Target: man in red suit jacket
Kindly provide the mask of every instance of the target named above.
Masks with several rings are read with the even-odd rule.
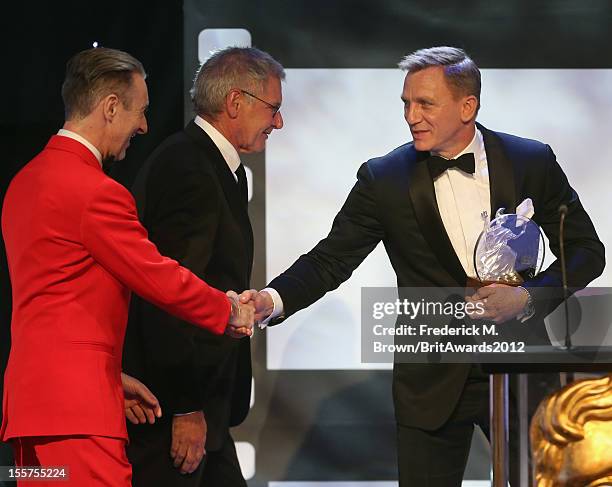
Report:
[[[5,378],[1,440],[12,440],[17,465],[67,466],[71,485],[130,486],[132,472],[124,451],[126,433],[121,375],[121,357],[131,290],[169,312],[216,334],[251,335],[253,309],[240,305],[201,280],[173,260],[163,257],[147,238],[147,234],[139,222],[133,200],[128,191],[103,173],[103,161],[122,159],[133,135],[147,133],[145,112],[149,103],[142,64],[125,52],[100,48],[80,52],[69,61],[62,90],[66,113],[65,125],[43,150],[19,172],[8,187],[2,213],[2,227],[13,291],[12,345]]]

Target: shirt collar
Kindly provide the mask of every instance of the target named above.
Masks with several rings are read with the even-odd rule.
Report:
[[[475,128],[475,133],[473,138],[469,144],[460,152],[452,159],[457,159],[462,155],[468,153],[474,153],[475,158],[478,158],[480,156],[483,146],[483,140],[482,135],[478,128]]]
[[[57,135],[67,137],[77,141],[82,144],[93,153],[102,168],[102,156],[99,150],[92,144],[86,139],[80,135],[76,133],[62,128],[58,131]]]
[[[235,175],[236,171],[241,163],[239,155],[235,148],[215,127],[198,115],[195,118],[194,122],[210,137],[221,153],[232,173]]]

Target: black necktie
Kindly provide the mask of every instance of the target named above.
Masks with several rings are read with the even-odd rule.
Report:
[[[475,161],[473,153],[466,153],[455,159],[445,159],[439,156],[431,156],[428,160],[428,166],[432,179],[436,179],[438,177],[445,171],[451,168],[455,167],[467,173],[472,174],[475,172]]]
[[[236,171],[237,181],[238,187],[244,204],[248,203],[248,187],[246,173],[244,166],[241,163]]]

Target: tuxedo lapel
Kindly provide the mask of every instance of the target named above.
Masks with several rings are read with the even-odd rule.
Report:
[[[443,267],[462,286],[466,281],[466,274],[452,246],[445,229],[438,209],[433,182],[427,164],[428,153],[417,153],[416,160],[412,165],[411,173],[407,178],[410,196],[418,224],[425,239]]]
[[[482,132],[485,147],[489,177],[491,212],[491,219],[493,219],[496,211],[500,208],[505,208],[505,213],[514,213],[516,209],[516,195],[514,171],[512,163],[504,151],[499,138],[495,133],[485,128],[481,125],[477,124],[478,129]]]
[[[233,174],[221,153],[210,137],[198,126],[192,121],[185,128],[186,134],[195,141],[197,145],[205,151],[209,159],[213,164],[216,173],[219,179],[220,184],[232,213],[238,222],[246,245],[248,255],[252,260],[253,237],[252,230],[248,214],[246,190],[246,175],[243,183],[238,184]],[[244,171],[242,164],[238,170]]]

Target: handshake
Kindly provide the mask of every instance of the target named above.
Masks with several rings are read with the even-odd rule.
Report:
[[[231,304],[231,311],[229,321],[224,333],[234,338],[241,338],[245,336],[252,336],[254,324],[258,324],[269,316],[274,311],[274,303],[269,293],[265,291],[259,292],[253,289],[243,291],[240,295],[231,290],[226,293]]]

